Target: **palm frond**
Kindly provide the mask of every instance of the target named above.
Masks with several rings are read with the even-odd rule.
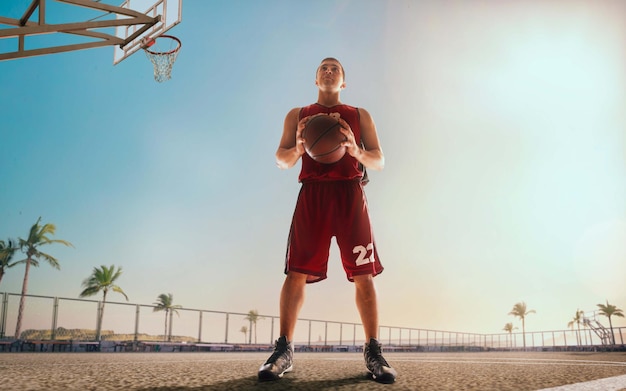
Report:
[[[79,297],[86,297],[95,295],[99,293],[100,291],[99,287],[94,286],[90,286],[86,288],[79,294]]]
[[[128,302],[128,297],[125,293],[119,286],[115,285],[113,285],[112,287],[111,285],[111,290],[115,291],[114,292],[122,294],[126,299]]]
[[[10,268],[16,265],[19,261],[15,262],[11,262],[14,256],[18,249],[17,243],[13,239],[9,239],[5,242],[4,240],[0,240],[0,267]]]

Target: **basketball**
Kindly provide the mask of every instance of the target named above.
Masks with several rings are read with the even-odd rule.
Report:
[[[341,126],[335,118],[327,115],[321,115],[312,118],[308,121],[301,136],[305,139],[304,146],[307,153],[312,159],[320,163],[329,164],[337,162],[345,155],[346,148],[340,144],[347,139],[340,130]]]

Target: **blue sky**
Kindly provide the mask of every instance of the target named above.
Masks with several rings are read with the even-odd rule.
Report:
[[[113,67],[113,47],[109,47],[0,62],[0,180],[0,238],[24,237],[38,217],[57,226],[57,237],[72,242],[75,247],[51,246],[45,250],[60,259],[60,272],[44,264],[31,271],[29,293],[74,298],[94,266],[116,264],[125,270],[119,282],[132,302],[150,304],[162,293],[173,292],[176,303],[186,307],[277,315],[286,241],[297,192],[299,164],[288,172],[277,169],[273,160],[286,112],[316,100],[315,70],[322,57],[336,56],[347,71],[343,102],[368,109],[376,122],[387,164],[383,172],[372,172],[367,191],[379,252],[386,271],[378,277],[382,325],[491,333],[516,320],[506,314],[521,300],[538,313],[528,316],[527,330],[565,329],[577,309],[590,311],[606,301],[626,309],[626,77],[626,4],[620,1],[262,1],[184,1],[182,23],[170,31],[184,42],[169,82],[155,83],[149,61],[141,51]],[[358,322],[352,285],[346,280],[334,247],[327,281],[309,286],[302,317]],[[0,285],[0,291],[20,292],[24,267],[11,268]],[[0,3],[0,16],[20,16],[30,1]],[[90,19],[76,10],[77,21]]]

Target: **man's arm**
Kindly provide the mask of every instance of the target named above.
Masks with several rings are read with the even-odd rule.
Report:
[[[277,166],[282,169],[287,169],[293,167],[298,160],[305,151],[303,143],[302,132],[304,128],[305,120],[299,121],[298,119],[300,108],[294,108],[286,115],[283,132],[280,143],[275,155]]]
[[[347,152],[367,168],[379,171],[384,168],[384,155],[379,141],[375,124],[370,114],[365,109],[359,108],[360,118],[361,140],[363,144],[362,149],[360,143],[356,141],[353,133],[348,124],[342,119],[339,120],[342,126],[342,131],[347,139],[343,144],[347,148]]]

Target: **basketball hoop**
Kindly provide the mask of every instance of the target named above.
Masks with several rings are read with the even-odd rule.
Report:
[[[176,60],[179,50],[182,45],[180,40],[173,36],[165,35],[161,35],[153,39],[148,37],[144,39],[142,47],[144,50],[147,56],[154,65],[154,77],[157,82],[162,82],[170,79],[173,65]]]

